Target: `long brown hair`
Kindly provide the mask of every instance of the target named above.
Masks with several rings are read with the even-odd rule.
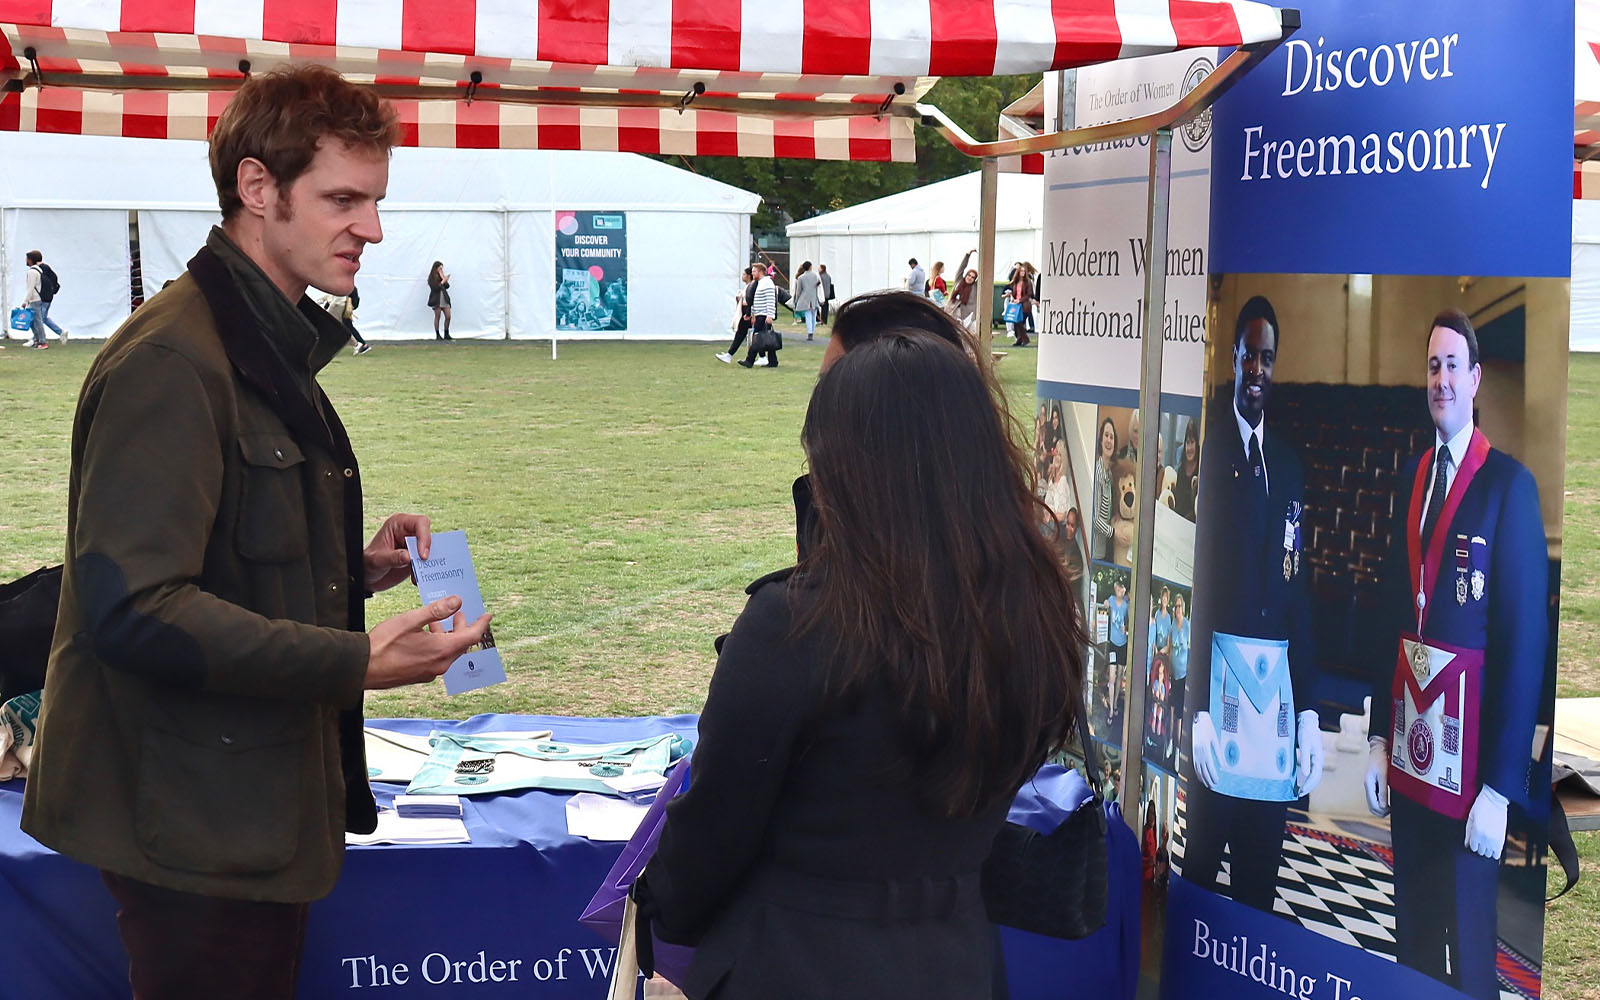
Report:
[[[1070,735],[1082,702],[1084,633],[1080,608],[1060,563],[1040,532],[1043,507],[1031,488],[1027,456],[1003,421],[977,368],[954,343],[925,331],[905,326],[854,346],[821,377],[810,401],[802,436],[811,472],[818,531],[798,573],[814,596],[796,619],[798,632],[823,631],[837,637],[826,676],[829,696],[837,699],[883,682],[898,705],[905,752],[930,806],[949,817],[969,816],[999,796],[1008,796]]]

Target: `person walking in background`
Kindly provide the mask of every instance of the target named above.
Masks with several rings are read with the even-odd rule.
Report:
[[[765,264],[757,263],[752,266],[753,282],[750,296],[751,326],[750,346],[745,359],[737,363],[743,367],[750,368],[758,366],[774,367],[778,366],[777,351],[775,347],[757,348],[763,339],[762,334],[770,330],[775,334],[773,327],[776,316],[777,294],[775,284],[767,274]]]
[[[925,271],[919,264],[916,258],[910,258],[907,263],[910,269],[906,281],[906,289],[913,294],[920,296],[926,296],[927,282]]]
[[[1034,311],[1040,299],[1042,280],[1041,274],[1030,262],[1024,261],[1023,265],[1026,270],[1029,280],[1029,303],[1024,315],[1026,325],[1030,338],[1036,333]]]
[[[1030,346],[1031,341],[1027,332],[1032,328],[1031,313],[1033,295],[1032,291],[1031,266],[1025,262],[1019,262],[1013,266],[1008,279],[1009,283],[1007,293],[1008,300],[1019,304],[1021,308],[1022,318],[1010,324],[1011,332],[1015,339],[1013,346],[1020,347]]]
[[[948,294],[948,285],[943,276],[945,266],[943,261],[936,261],[933,265],[932,273],[929,283],[929,297],[942,306],[946,301]]]
[[[43,318],[41,286],[42,282],[42,254],[38,250],[27,251],[26,258],[27,266],[25,278],[25,291],[22,307],[29,310],[32,316],[31,325],[32,338],[28,346],[37,349],[48,349]]]
[[[794,281],[795,290],[793,307],[795,312],[803,317],[807,330],[806,340],[810,342],[814,340],[818,309],[820,304],[819,291],[821,282],[819,274],[812,269],[812,262],[804,261],[796,274]]]
[[[320,303],[323,308],[342,323],[355,343],[353,354],[360,355],[367,353],[371,348],[356,328],[353,322],[354,313],[359,306],[359,294],[357,288],[353,287],[349,296],[325,296]]]
[[[963,257],[960,266],[957,270],[957,281],[944,306],[968,332],[976,332],[975,314],[977,305],[976,292],[978,272],[966,266],[976,250],[969,250]]]
[[[733,357],[745,339],[751,326],[751,304],[754,293],[754,284],[751,267],[747,266],[741,273],[739,288],[736,298],[738,314],[735,324],[733,339],[727,351],[718,353],[715,358],[724,363],[732,363]]]
[[[829,321],[830,304],[835,298],[835,292],[832,277],[828,274],[826,265],[819,263],[817,267],[820,284],[820,304],[819,322],[825,325]]]
[[[435,339],[452,340],[450,332],[451,315],[450,276],[443,271],[442,262],[436,260],[431,267],[428,278],[429,293],[428,304],[433,310]],[[443,331],[441,337],[440,324],[441,314],[443,318]]]
[[[60,289],[59,278],[47,262],[43,261],[42,252],[35,250],[29,254],[29,258],[38,257],[37,263],[32,265],[37,267],[40,275],[39,302],[37,306],[38,319],[46,327],[56,333],[64,344],[69,340],[69,332],[55,323],[49,316],[53,301]]]

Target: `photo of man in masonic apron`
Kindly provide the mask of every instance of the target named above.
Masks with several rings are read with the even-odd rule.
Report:
[[[1281,339],[1275,312],[1266,298],[1257,295],[1244,305],[1236,322],[1232,404],[1211,419],[1201,454],[1193,628],[1185,701],[1198,707],[1191,726],[1190,752],[1185,761],[1185,840],[1181,876],[1192,883],[1268,913],[1273,911],[1287,804],[1309,793],[1321,778],[1323,748],[1315,711],[1315,657],[1301,526],[1304,508],[1303,470],[1295,451],[1268,429],[1265,409]],[[1226,849],[1228,883],[1220,883]]]
[[[1499,998],[1496,964],[1498,870],[1511,803],[1529,807],[1528,777],[1536,712],[1546,666],[1548,573],[1547,550],[1535,481],[1528,468],[1492,446],[1473,422],[1473,404],[1481,379],[1476,335],[1465,314],[1450,309],[1435,317],[1429,340],[1429,406],[1437,431],[1433,448],[1410,461],[1401,475],[1403,530],[1397,530],[1385,568],[1384,599],[1393,658],[1375,674],[1369,735],[1368,806],[1375,815],[1392,814],[1397,961],[1484,1000]]]

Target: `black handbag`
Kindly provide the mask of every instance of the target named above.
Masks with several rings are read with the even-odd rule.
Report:
[[[54,631],[62,580],[62,567],[58,565],[40,569],[17,580],[0,585],[0,701],[43,688],[48,657]]]
[[[1094,788],[1093,796],[1048,835],[1009,821],[1002,828],[981,871],[981,890],[987,913],[994,923],[1056,938],[1081,939],[1098,931],[1106,922],[1109,879],[1106,814],[1101,790]],[[1099,774],[1098,756],[1080,715],[1078,728],[1089,775]]]
[[[752,343],[754,349],[757,353],[781,349],[781,339],[779,333],[769,325],[753,333]]]

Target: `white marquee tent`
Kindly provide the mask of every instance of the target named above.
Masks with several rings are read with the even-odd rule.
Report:
[[[641,156],[611,152],[398,148],[393,155],[388,195],[381,209],[385,239],[367,248],[358,281],[362,301],[356,324],[369,340],[432,337],[432,311],[426,307],[426,275],[433,260],[442,260],[451,276],[455,337],[578,339],[616,337],[620,334],[555,331],[555,213],[566,209],[626,212],[630,339],[722,339],[731,321],[736,274],[748,257],[750,217],[759,205],[759,196]],[[14,134],[6,139],[10,169],[0,176],[0,281],[8,311],[22,301],[26,250],[40,249],[63,283],[50,317],[76,336],[107,337],[128,314],[130,295],[130,238],[135,221],[146,295],[180,273],[219,216],[203,142],[46,134]]]
[[[1570,350],[1581,352],[1600,352],[1600,200],[1574,200],[1571,290]]]
[[[815,217],[789,226],[791,272],[806,260],[826,264],[834,280],[836,297],[843,299],[860,292],[902,286],[908,272],[907,261],[914,257],[930,272],[934,261],[945,261],[948,280],[952,280],[963,255],[978,244],[981,176],[975,172]],[[1027,260],[1042,269],[1043,176],[1033,174],[1003,173],[999,175],[996,211],[995,278],[1004,280],[1013,262]],[[976,266],[976,254],[968,267]]]

